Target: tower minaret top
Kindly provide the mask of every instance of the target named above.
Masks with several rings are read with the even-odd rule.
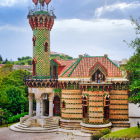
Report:
[[[30,25],[33,31],[33,39],[32,37],[33,45],[33,58],[32,62],[33,66],[33,75],[44,75],[42,76],[50,75],[50,32],[53,26],[54,22],[54,20],[56,17],[54,14],[52,7],[50,11],[48,8],[48,4],[52,1],[50,0],[32,0],[35,4],[34,8],[32,10],[30,6],[29,8],[29,12],[27,17],[29,20]],[[47,9],[45,9],[45,2],[47,6]]]
[[[56,19],[56,17],[54,13],[54,9],[52,7],[49,9],[48,10],[48,6],[51,1],[52,0],[31,0],[34,2],[35,6],[33,8],[29,7],[29,12],[27,16],[27,17],[29,20],[30,25],[32,29],[32,30],[37,29],[37,27],[44,27],[48,29],[49,30],[51,30],[52,27],[54,22],[54,19]],[[45,5],[46,3],[47,7],[45,7]],[[42,22],[42,26],[41,25]],[[43,18],[40,18],[41,17]]]

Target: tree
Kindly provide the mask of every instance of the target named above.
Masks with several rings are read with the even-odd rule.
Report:
[[[28,89],[26,85],[24,84],[23,79],[23,73],[27,74],[27,72],[20,69],[21,70],[16,70],[11,72],[7,74],[8,73],[3,74],[6,76],[2,77],[0,75],[0,108],[1,106],[2,110],[6,110],[4,111],[7,115],[6,111],[11,112],[13,114],[21,113],[21,109],[22,110],[28,111]]]
[[[25,63],[23,62],[20,63],[21,65],[25,65]]]
[[[127,86],[129,89],[130,96],[129,99],[130,101],[136,104],[136,103],[140,103],[140,38],[136,37],[136,39],[129,44],[127,43],[129,47],[131,47],[135,49],[135,53],[133,55],[129,60],[127,63],[128,64],[121,69],[124,70],[127,75],[127,77],[129,81],[127,85]],[[131,18],[132,25],[135,25],[136,32],[136,36],[138,34],[140,34],[139,29],[140,31],[140,18],[139,16],[139,20],[136,20],[131,17],[133,16],[129,17]],[[126,42],[125,40],[124,42]]]
[[[28,62],[28,65],[32,65],[32,61],[30,60],[26,61]]]
[[[24,57],[22,57],[21,60],[26,60],[26,58]]]
[[[1,54],[0,56],[0,61],[3,61]]]
[[[8,60],[6,57],[5,64]]]
[[[21,61],[21,59],[22,58],[18,57],[18,61]]]

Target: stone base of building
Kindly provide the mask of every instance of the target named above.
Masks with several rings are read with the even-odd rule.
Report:
[[[63,129],[76,130],[81,130],[81,124],[80,126],[81,120],[67,120],[61,119],[60,124],[61,128]]]
[[[116,127],[121,128],[129,128],[130,126],[130,122],[128,121],[112,121],[112,127],[118,128]]]
[[[85,133],[96,133],[96,132],[105,128],[107,128],[111,129],[112,123],[111,122],[107,124],[101,125],[93,125],[85,124],[81,122],[80,124],[81,126],[81,131]]]

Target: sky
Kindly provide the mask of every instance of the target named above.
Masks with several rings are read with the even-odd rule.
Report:
[[[109,59],[121,61],[124,58],[129,59],[133,54],[135,50],[129,47],[123,40],[129,43],[136,38],[135,26],[131,24],[130,17],[131,14],[134,19],[138,19],[140,15],[140,0],[78,0],[51,0],[51,3],[49,4],[49,8],[53,7],[57,19],[55,19],[54,25],[51,31],[51,40],[50,38],[51,51],[66,54],[76,58],[80,55],[88,54],[91,56],[104,56],[104,54],[108,54]],[[5,61],[6,57],[9,60],[16,61],[18,57],[27,56],[33,56],[33,43],[32,41],[33,33],[28,21],[27,17],[28,13],[28,6],[34,7],[34,3],[30,0],[0,0],[0,54]]]

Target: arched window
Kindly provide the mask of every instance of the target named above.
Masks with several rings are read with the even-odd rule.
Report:
[[[109,119],[109,110],[110,100],[110,96],[106,96],[108,97],[105,97],[104,102],[104,117],[105,119]]]
[[[102,75],[102,72],[98,69],[92,76],[92,81],[98,83],[105,82],[105,77],[103,73]]]
[[[36,65],[34,59],[33,62],[33,76],[36,75]]]
[[[83,118],[87,118],[88,116],[88,107],[87,98],[86,97],[82,97],[82,101],[83,111]]]
[[[48,52],[48,43],[46,41],[45,46],[45,52]]]
[[[33,37],[33,47],[35,47],[35,39]]]
[[[63,100],[62,107],[64,110],[65,108],[65,102]]]

